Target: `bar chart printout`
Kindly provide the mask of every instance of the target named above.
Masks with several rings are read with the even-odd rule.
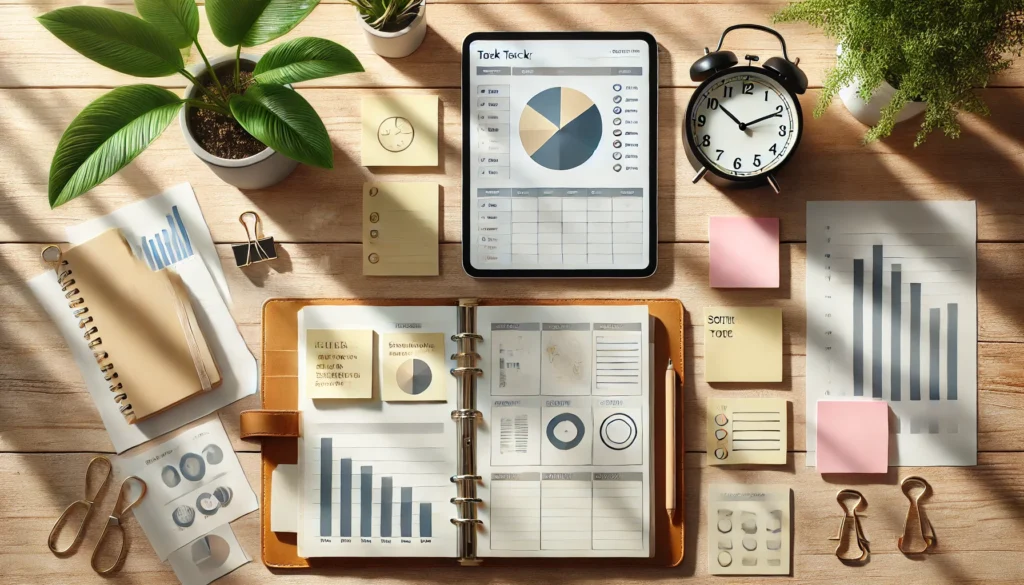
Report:
[[[807,465],[815,465],[817,400],[862,398],[887,401],[890,409],[890,466],[937,466],[976,465],[977,455],[977,365],[976,210],[974,202],[929,201],[925,202],[809,202],[807,206]]]
[[[455,547],[449,520],[452,514],[450,499],[456,492],[450,480],[452,465],[446,457],[446,441],[451,438],[444,433],[444,423],[350,423],[343,425],[322,425],[338,432],[324,433],[305,439],[306,477],[303,517],[304,529],[319,537],[313,539],[317,557],[331,551],[335,556],[361,556],[387,550],[398,556],[452,556]]]

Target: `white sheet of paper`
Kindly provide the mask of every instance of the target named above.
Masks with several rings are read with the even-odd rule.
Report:
[[[168,265],[175,265],[197,254],[201,257],[210,272],[225,303],[230,305],[231,299],[223,269],[210,232],[190,184],[182,183],[147,199],[121,208],[107,215],[77,225],[66,227],[66,233],[70,243],[77,244],[87,240],[111,228],[119,228],[129,243],[135,255],[149,264],[154,271]]]
[[[168,410],[134,425],[128,424],[122,415],[86,342],[52,270],[39,275],[29,281],[29,287],[64,337],[96,406],[116,452],[122,452],[187,424],[255,392],[258,384],[258,368],[211,276],[200,258],[190,258],[174,266],[188,288],[198,320],[221,370],[223,381],[219,387],[200,396],[196,396]]]
[[[816,465],[817,400],[862,398],[886,401],[891,409],[889,466],[974,466],[977,461],[977,349],[976,206],[974,202],[938,201],[899,202],[807,202],[807,390],[806,413],[807,466]]]
[[[273,498],[271,502],[270,519],[271,528],[273,532],[298,533],[298,512],[301,500],[300,493],[300,477],[298,464],[278,464],[272,472],[271,487]]]
[[[167,559],[182,585],[205,585],[252,561],[241,546],[229,524],[225,524],[172,553]]]
[[[165,561],[170,554],[219,526],[224,525],[258,508],[256,496],[251,488],[219,418],[212,417],[207,421],[191,427],[149,448],[129,456],[119,457],[114,464],[117,477],[136,475],[147,483],[146,495],[134,509],[134,514],[160,559]]]

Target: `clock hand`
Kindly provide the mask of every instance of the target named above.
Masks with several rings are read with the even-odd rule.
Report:
[[[775,112],[769,115],[763,116],[745,124],[742,126],[748,127],[756,123],[775,117],[780,117],[782,116],[781,112]]]
[[[718,106],[725,112],[728,117],[738,124],[740,130],[745,130],[746,125],[738,120],[727,108],[723,105]]]

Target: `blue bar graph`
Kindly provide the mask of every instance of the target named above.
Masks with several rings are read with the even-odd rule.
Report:
[[[139,242],[147,262],[152,270],[158,270],[186,259],[194,255],[190,239],[179,212],[177,206],[172,206],[170,213],[166,215],[167,229],[163,229],[149,237],[143,236]]]

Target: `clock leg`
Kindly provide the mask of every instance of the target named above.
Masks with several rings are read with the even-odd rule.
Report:
[[[707,171],[706,167],[702,166],[692,180],[693,183],[695,184],[701,180],[706,173]]]
[[[779,184],[777,180],[773,175],[765,175],[768,183],[776,194],[780,194],[780,188]]]

